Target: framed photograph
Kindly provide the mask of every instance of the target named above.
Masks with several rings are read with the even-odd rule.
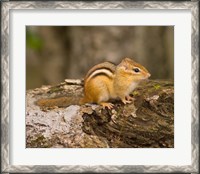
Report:
[[[93,172],[102,173],[106,172],[127,173],[171,173],[175,172],[186,173],[199,173],[199,108],[198,99],[199,43],[199,1],[167,2],[137,1],[96,1],[92,2],[76,1],[50,1],[46,2],[32,1],[2,1],[1,6],[2,23],[1,28],[1,79],[2,88],[1,107],[1,125],[2,137],[1,141],[2,173],[47,173]]]

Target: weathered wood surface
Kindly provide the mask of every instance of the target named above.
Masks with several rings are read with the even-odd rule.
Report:
[[[80,106],[76,105],[71,105],[67,107],[61,107],[41,108],[34,103],[39,99],[44,98],[52,98],[60,96],[67,96],[80,97],[83,92],[82,82],[79,80],[66,80],[66,81],[56,86],[45,86],[32,90],[27,91],[26,96],[27,103],[26,114],[26,147],[69,147],[115,147],[126,148],[159,147],[174,147],[174,87],[173,82],[167,81],[149,81],[142,84],[132,93],[135,99],[133,103],[125,105],[119,101],[114,102],[115,106],[112,110],[104,109],[100,106],[93,104],[89,104]]]

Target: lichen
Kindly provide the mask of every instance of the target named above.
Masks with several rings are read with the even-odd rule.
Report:
[[[53,144],[52,143],[48,138],[46,138],[41,134],[37,134],[32,137],[27,137],[27,142],[26,144],[27,148],[36,148],[38,147],[43,148],[47,148],[52,147]]]
[[[60,87],[54,86],[56,87],[49,88],[51,89],[47,92],[51,94],[57,92],[63,91],[64,89]]]

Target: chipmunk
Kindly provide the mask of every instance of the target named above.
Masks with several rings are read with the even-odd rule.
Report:
[[[112,109],[114,105],[108,101],[111,99],[120,99],[124,104],[131,103],[133,99],[129,94],[135,89],[140,82],[150,77],[150,74],[145,67],[136,62],[129,58],[124,58],[119,65],[115,65],[109,62],[100,63],[91,68],[86,75],[84,79],[84,97],[80,99],[77,104],[95,103],[101,105],[105,108]],[[42,106],[57,106],[64,102],[69,102],[66,96],[61,98],[51,99],[42,99],[37,101],[37,105]]]

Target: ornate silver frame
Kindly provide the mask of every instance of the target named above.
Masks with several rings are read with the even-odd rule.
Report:
[[[43,2],[29,1],[25,2],[15,1],[11,2],[7,1],[8,2],[2,2],[2,25],[1,29],[2,35],[1,41],[2,45],[2,57],[1,61],[2,65],[1,71],[2,75],[2,86],[1,125],[1,130],[2,136],[1,140],[2,144],[2,149],[1,153],[2,159],[1,163],[2,165],[2,173],[17,173],[21,172],[36,173],[40,172],[57,173],[82,172],[117,172],[125,173],[132,172],[136,173],[155,172],[161,173],[162,172],[169,172],[198,173],[199,165],[198,167],[199,161],[198,155],[199,153],[199,138],[198,132],[199,128],[198,87],[198,76],[199,54],[198,50],[199,36],[199,26],[198,22],[199,10],[199,2],[197,1],[167,2],[163,2],[131,1],[109,1],[105,2],[101,1],[92,2],[74,1],[75,2],[70,1],[54,2],[56,1]],[[10,154],[9,145],[9,38],[9,11],[13,9],[38,9],[36,8],[51,9],[49,8],[60,9],[116,9],[187,9],[191,10],[192,18],[192,65],[192,100],[191,98],[192,106],[192,152],[191,150],[192,158],[192,164],[188,166],[147,166],[143,165],[127,166],[76,166],[72,165],[68,166],[58,166],[54,165],[48,166],[15,166],[9,164],[9,152]]]

